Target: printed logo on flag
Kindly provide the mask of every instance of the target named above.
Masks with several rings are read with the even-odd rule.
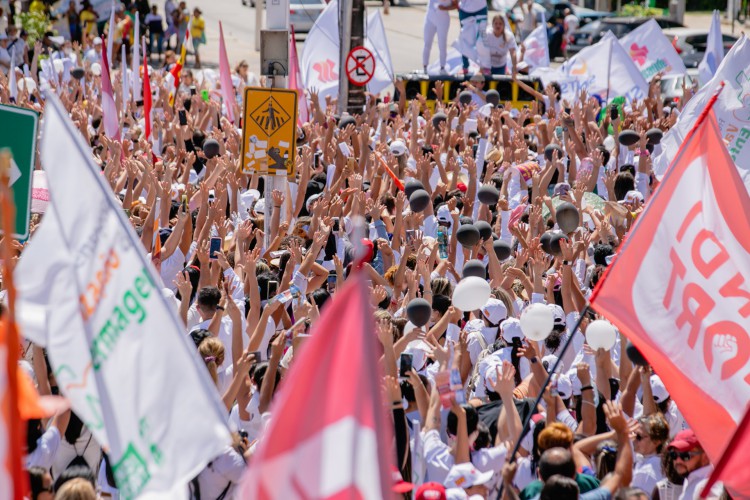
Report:
[[[741,121],[750,122],[750,102],[750,76],[744,70],[740,70],[738,74],[736,75],[735,80],[740,87],[736,94],[737,100],[742,107],[734,110],[733,115],[734,113],[735,118]],[[747,139],[749,135],[745,135],[744,139]]]
[[[330,59],[326,59],[325,61],[313,64],[313,68],[317,73],[317,78],[320,82],[324,83],[328,83],[333,82],[338,80],[338,74],[334,70],[335,62]]]
[[[635,43],[633,43],[630,48],[629,52],[630,56],[637,64],[641,65],[645,64],[648,54],[648,49],[645,45],[639,46]]]
[[[571,68],[570,73],[572,75],[585,75],[588,73],[587,62],[585,61],[581,61]]]

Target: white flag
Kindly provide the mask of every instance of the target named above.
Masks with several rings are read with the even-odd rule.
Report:
[[[724,56],[723,43],[721,29],[720,15],[718,10],[714,10],[707,40],[706,49],[703,59],[699,64],[699,78],[702,84],[707,84],[715,75]]]
[[[730,155],[738,168],[744,183],[750,192],[750,41],[743,35],[734,45],[720,64],[712,80],[687,102],[677,122],[661,140],[662,153],[653,159],[653,171],[660,179],[669,167],[684,139],[710,98],[718,89],[722,82],[726,85],[713,107],[713,111]]]
[[[606,32],[602,39],[595,45],[585,48],[562,65],[556,73],[560,76],[557,80],[561,87],[562,97],[570,102],[576,101],[579,97],[582,90],[586,90],[590,96],[597,95],[604,101],[608,101],[615,97],[624,96],[626,100],[641,99],[647,96],[648,84],[614,35],[610,32]]]
[[[532,31],[522,43],[525,48],[523,62],[527,63],[529,69],[540,68],[545,68],[550,66],[547,31],[546,23],[543,23]]]
[[[325,107],[325,96],[338,96],[339,73],[340,69],[339,59],[340,45],[339,41],[338,0],[331,0],[316,21],[304,42],[300,66],[306,89],[317,89],[321,105]],[[375,60],[375,71],[373,77],[367,86],[368,92],[379,93],[392,83],[394,73],[382,18],[379,11],[368,16],[365,47],[373,53]]]
[[[108,448],[113,471],[122,499],[145,497],[175,498],[209,461],[221,453],[229,443],[229,433],[217,394],[173,306],[162,295],[159,278],[145,256],[145,251],[98,168],[90,158],[90,148],[76,130],[62,104],[53,94],[47,91],[41,150],[42,163],[46,171],[51,200],[42,224],[26,248],[15,271],[18,288],[18,321],[26,338],[45,347],[61,391],[101,445]]]
[[[126,60],[126,47],[124,43],[121,47],[121,65],[120,67],[122,83],[122,108],[123,117],[127,115],[130,104],[130,90],[129,79],[130,77]]]
[[[140,47],[141,46],[140,31],[139,13],[136,11],[135,20],[134,42],[132,49],[131,67],[132,89],[133,100],[137,102],[142,99],[140,66],[141,62]]]
[[[115,15],[116,9],[114,0],[112,0],[111,5],[111,9],[110,16],[108,24],[107,43],[107,60],[111,66],[114,62],[113,57],[113,47],[114,37],[116,30]]]
[[[646,80],[651,81],[657,74],[668,75],[683,75],[687,72],[684,63],[674,47],[664,35],[656,20],[652,18],[620,39],[620,43]]]

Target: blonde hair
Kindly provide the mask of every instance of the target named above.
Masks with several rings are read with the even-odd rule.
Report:
[[[201,342],[199,349],[199,353],[205,364],[214,383],[218,385],[218,367],[224,363],[225,350],[221,341],[214,337],[210,337]]]
[[[89,481],[82,478],[75,478],[66,482],[65,482],[55,495],[55,500],[96,500],[96,491]]]
[[[434,295],[443,295],[448,297],[452,297],[452,287],[451,283],[448,279],[443,277],[439,277],[431,280],[431,288]]]

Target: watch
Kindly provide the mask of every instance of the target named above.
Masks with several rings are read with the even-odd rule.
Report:
[[[538,362],[538,358],[539,357],[535,356],[531,358],[530,357],[530,361],[533,365],[534,364]]]
[[[566,266],[571,266],[573,265],[573,261],[563,260],[562,264]]]
[[[216,306],[216,309],[219,310],[224,311],[225,309],[224,307],[220,306]]]

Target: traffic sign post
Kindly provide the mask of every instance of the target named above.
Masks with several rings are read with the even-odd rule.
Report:
[[[363,46],[353,47],[346,59],[346,64],[345,68],[346,74],[349,80],[353,85],[362,86],[367,85],[373,77],[375,70],[375,59],[371,51]]]
[[[9,177],[9,183],[15,204],[16,211],[13,237],[17,239],[27,239],[29,235],[32,182],[33,172],[36,161],[36,144],[37,140],[39,115],[33,110],[0,104],[0,149],[8,148],[12,155]]]
[[[296,145],[297,103],[298,93],[294,90],[286,89],[249,87],[245,89],[242,154],[242,172],[256,171],[263,174],[278,175],[286,174],[290,178],[294,176]]]

